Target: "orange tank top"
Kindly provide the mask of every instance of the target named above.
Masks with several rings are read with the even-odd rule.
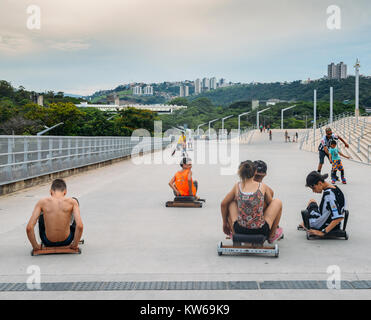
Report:
[[[190,195],[189,190],[188,178],[189,170],[185,170],[183,171],[178,171],[175,175],[175,185],[176,187],[179,191],[182,197],[183,196],[188,196]],[[192,182],[192,191],[193,195],[196,195],[196,189],[193,183],[193,179]]]

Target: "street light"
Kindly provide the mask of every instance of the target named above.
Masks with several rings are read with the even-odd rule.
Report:
[[[219,118],[211,121],[209,121],[209,141],[210,139],[210,135],[211,127],[211,123],[213,123],[219,120]]]
[[[223,118],[222,119],[222,133],[224,133],[224,120],[228,119],[234,116],[235,115],[230,115],[230,116]]]
[[[297,106],[295,105],[290,107],[289,107],[281,110],[281,129],[284,129],[283,120],[283,114],[284,112],[293,108]]]
[[[239,115],[238,118],[238,133],[240,137],[240,120],[242,116],[252,113],[250,112],[252,111],[248,112],[247,112]]]
[[[314,109],[313,114],[314,112],[313,129],[313,146],[315,146],[315,138],[316,130],[317,122],[316,124],[317,114],[317,90],[314,90]]]
[[[259,115],[264,112],[270,109],[270,107],[265,109],[261,111],[258,111],[257,114],[257,129],[259,129]]]
[[[355,71],[355,114],[358,124],[359,110],[359,76],[360,62],[358,58],[357,58],[355,66],[354,65]]]
[[[199,131],[201,126],[208,124],[206,123],[202,123],[204,124],[200,124],[197,128],[197,134],[199,137]]]
[[[46,129],[37,133],[37,136],[40,136],[49,131],[59,126],[65,124],[63,122],[59,123],[49,128],[50,127],[44,126]]]
[[[329,121],[331,125],[333,122],[333,87],[330,87],[330,117]]]

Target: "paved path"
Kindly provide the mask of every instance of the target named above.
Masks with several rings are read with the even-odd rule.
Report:
[[[37,199],[48,194],[49,185],[43,185],[9,195],[0,198],[0,283],[24,283],[27,278],[27,266],[38,265],[41,269],[43,282],[137,281],[250,281],[279,280],[326,280],[329,276],[326,272],[328,265],[338,265],[342,272],[342,280],[371,280],[371,250],[369,246],[371,218],[370,210],[371,202],[369,182],[371,177],[371,167],[344,160],[344,164],[349,184],[341,187],[347,197],[350,211],[348,230],[350,234],[350,241],[307,241],[304,233],[296,230],[301,210],[310,198],[320,198],[304,187],[306,174],[317,168],[318,155],[298,150],[298,143],[283,143],[283,132],[273,132],[273,141],[269,142],[267,134],[255,133],[251,145],[240,145],[240,160],[253,159],[264,159],[268,165],[268,175],[265,182],[271,186],[284,204],[282,223],[286,238],[280,242],[280,258],[248,256],[218,256],[215,249],[219,240],[225,242],[220,215],[220,202],[237,180],[237,176],[220,176],[220,165],[195,164],[193,171],[200,185],[198,194],[208,200],[203,209],[165,208],[164,203],[173,197],[167,183],[178,168],[178,164],[136,165],[130,161],[125,161],[106,167],[67,178],[68,194],[79,198],[85,227],[83,251],[82,255],[66,255],[31,257],[25,227]],[[330,298],[337,294],[344,298],[356,297],[353,289],[336,293],[325,290],[285,290],[248,291],[207,291],[191,293],[184,291],[95,292],[73,293],[70,297],[91,298],[143,298],[176,299],[193,297],[198,298],[235,299],[254,298],[293,298],[297,297]],[[67,292],[0,292],[0,298],[63,298],[71,294]],[[371,298],[371,290],[363,291],[361,298]],[[327,162],[323,171],[329,171],[331,166]],[[169,159],[170,150],[163,155]]]

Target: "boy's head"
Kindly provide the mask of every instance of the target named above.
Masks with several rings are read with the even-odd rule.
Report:
[[[306,179],[306,187],[307,187],[311,188],[314,193],[322,193],[323,190],[325,186],[325,181],[328,177],[328,174],[322,175],[318,172],[316,171],[314,171],[309,174],[308,175]]]
[[[189,158],[184,157],[181,161],[180,165],[183,169],[187,169],[192,167],[192,160]]]
[[[332,148],[336,148],[337,144],[336,141],[331,141],[330,146]]]
[[[56,193],[56,192],[60,192],[64,193],[64,196],[67,192],[67,187],[65,181],[62,179],[55,179],[52,183],[51,187],[51,191],[50,189],[52,195]]]
[[[261,160],[257,160],[259,161],[254,161],[254,164],[256,168],[256,172],[254,178],[255,181],[260,182],[261,182],[266,175],[267,173],[267,166],[265,162]]]

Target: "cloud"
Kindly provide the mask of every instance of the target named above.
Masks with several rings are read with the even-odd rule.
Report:
[[[3,34],[0,34],[0,54],[9,55],[16,55],[21,53],[30,52],[34,49],[34,45],[30,39],[21,34],[7,33]]]
[[[91,45],[81,40],[68,40],[70,41],[62,42],[54,42],[50,44],[50,48],[56,49],[58,50],[71,52],[72,51],[78,51],[85,50],[89,49]]]

